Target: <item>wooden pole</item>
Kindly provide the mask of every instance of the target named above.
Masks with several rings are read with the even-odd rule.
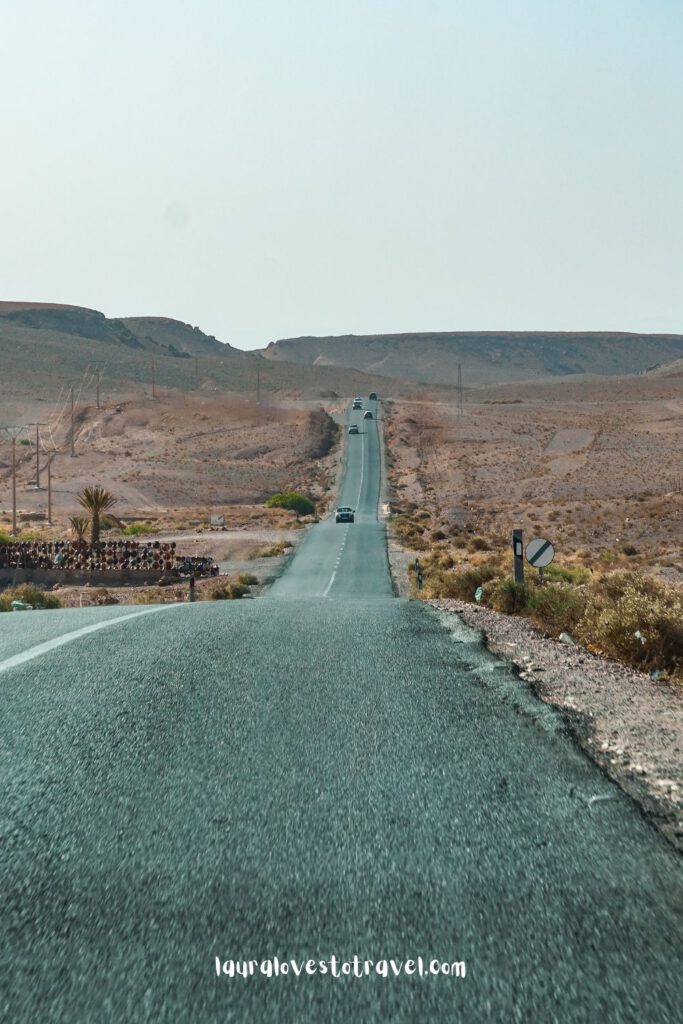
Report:
[[[75,457],[75,427],[74,404],[74,388],[72,385],[71,390],[71,457]]]
[[[12,436],[12,535],[17,536],[17,528],[16,489],[16,436]]]

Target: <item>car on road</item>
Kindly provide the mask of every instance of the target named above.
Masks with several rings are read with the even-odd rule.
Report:
[[[357,400],[354,400],[352,407],[353,410],[359,410],[363,408],[362,402]]]
[[[337,507],[335,515],[335,519],[336,523],[341,523],[345,522],[350,523],[354,523],[355,519],[354,516],[355,514],[353,509],[349,507]]]
[[[364,414],[364,419],[374,419],[373,414],[370,410],[366,410]]]
[[[371,392],[369,395],[369,400],[373,400],[377,401],[378,400],[378,396],[376,392]]]
[[[349,427],[348,432],[350,434],[359,434],[359,430],[358,425],[354,424],[353,424]]]

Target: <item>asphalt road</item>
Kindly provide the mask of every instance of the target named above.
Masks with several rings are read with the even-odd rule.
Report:
[[[355,525],[319,524],[266,599],[151,608],[115,608],[0,615],[0,896],[0,1018],[11,1022],[270,1021],[658,1022],[680,1021],[683,883],[680,859],[626,798],[574,747],[555,715],[491,657],[468,630],[417,603],[392,599],[381,526],[377,523],[378,441],[375,425],[364,423],[367,433],[350,441],[341,501],[359,509]],[[214,960],[370,959],[465,961],[467,976],[334,977],[328,975],[217,977]]]

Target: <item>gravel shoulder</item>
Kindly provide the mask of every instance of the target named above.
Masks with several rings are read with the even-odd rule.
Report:
[[[429,601],[435,608],[458,616],[467,626],[479,631],[486,646],[495,655],[511,663],[537,697],[558,709],[577,742],[604,772],[639,804],[646,816],[680,851],[683,845],[683,694],[669,684],[594,655],[578,645],[567,645],[549,637],[524,618],[503,615],[474,604],[450,599]],[[387,547],[395,588],[399,596],[408,596],[407,567],[416,555],[400,548],[390,539]]]

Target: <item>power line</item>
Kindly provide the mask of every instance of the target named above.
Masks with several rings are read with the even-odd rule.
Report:
[[[12,445],[12,535],[16,537],[17,533],[16,483],[16,444],[17,438],[25,431],[25,426],[5,425],[0,428],[11,441]]]

